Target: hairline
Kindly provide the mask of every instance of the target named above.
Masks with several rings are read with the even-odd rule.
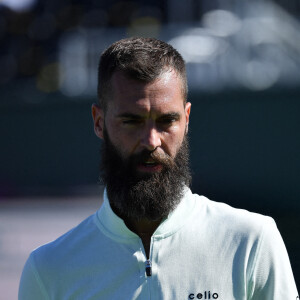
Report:
[[[158,76],[151,80],[144,80],[132,77],[125,71],[124,70],[116,69],[112,72],[111,77],[106,81],[105,86],[106,86],[105,91],[102,96],[102,101],[98,96],[98,103],[105,113],[111,100],[108,100],[113,97],[112,80],[113,76],[117,73],[119,73],[123,74],[126,78],[146,85],[147,84],[151,84],[158,80],[162,79],[163,75],[169,72],[173,72],[180,81],[182,98],[183,98],[183,104],[184,106],[187,102],[187,87],[186,76],[182,76],[181,73],[171,66],[165,66],[161,71],[159,75]]]

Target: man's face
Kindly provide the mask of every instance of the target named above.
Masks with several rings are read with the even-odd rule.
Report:
[[[154,82],[147,84],[128,79],[120,73],[116,73],[112,79],[112,97],[109,101],[107,110],[105,113],[96,106],[93,106],[93,116],[95,124],[95,133],[104,140],[102,151],[102,178],[107,187],[107,191],[112,208],[122,217],[127,217],[135,219],[147,218],[151,220],[156,220],[168,215],[178,204],[181,198],[184,184],[188,184],[190,179],[188,160],[188,144],[186,139],[191,103],[184,104],[181,91],[181,82],[174,72],[167,72]]]
[[[147,84],[126,78],[121,72],[115,72],[112,77],[111,82],[112,98],[108,100],[107,111],[104,113],[98,106],[93,106],[93,113],[96,135],[103,139],[103,130],[105,128],[112,143],[125,159],[129,157],[140,153],[145,150],[152,151],[158,156],[174,158],[182,142],[188,127],[191,104],[184,101],[182,94],[182,83],[180,77],[173,71],[167,71],[158,79],[153,82]],[[156,164],[150,159],[140,163],[136,167],[136,171],[142,175],[161,171],[162,167],[160,164]]]

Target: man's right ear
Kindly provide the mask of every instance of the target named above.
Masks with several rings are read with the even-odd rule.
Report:
[[[92,106],[92,114],[94,125],[94,131],[97,136],[102,139],[103,139],[104,121],[104,114],[103,109],[102,109],[98,106],[100,105],[94,104]]]

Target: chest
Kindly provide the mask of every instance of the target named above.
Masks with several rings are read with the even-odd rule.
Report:
[[[151,238],[148,258],[141,239],[130,245],[116,244],[106,246],[106,250],[99,248],[99,253],[85,260],[85,263],[74,264],[67,268],[68,272],[64,277],[69,279],[64,279],[53,299],[106,299],[153,299],[157,300],[186,299],[216,299],[225,300],[237,299],[241,300],[246,299],[246,289],[247,285],[246,272],[246,261],[241,261],[240,257],[246,257],[243,248],[233,249],[222,244],[210,241],[203,242],[201,238],[190,241],[190,236],[176,236],[160,239]],[[147,276],[146,268],[149,261],[151,265],[151,276]]]

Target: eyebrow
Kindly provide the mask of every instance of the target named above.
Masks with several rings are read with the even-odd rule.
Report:
[[[174,112],[169,112],[171,113],[167,113],[160,116],[159,118],[173,118],[177,120],[180,119],[180,115],[181,117],[180,113]]]
[[[123,113],[118,115],[117,114],[117,118],[121,118],[136,119],[143,119],[143,116],[141,115],[130,113]],[[169,112],[171,113],[166,113],[159,116],[158,119],[163,118],[173,118],[177,120],[181,119],[180,118],[180,113],[176,112]]]
[[[140,119],[144,118],[140,115],[131,113],[123,113],[118,115],[117,114],[117,118],[121,118],[136,119]]]

